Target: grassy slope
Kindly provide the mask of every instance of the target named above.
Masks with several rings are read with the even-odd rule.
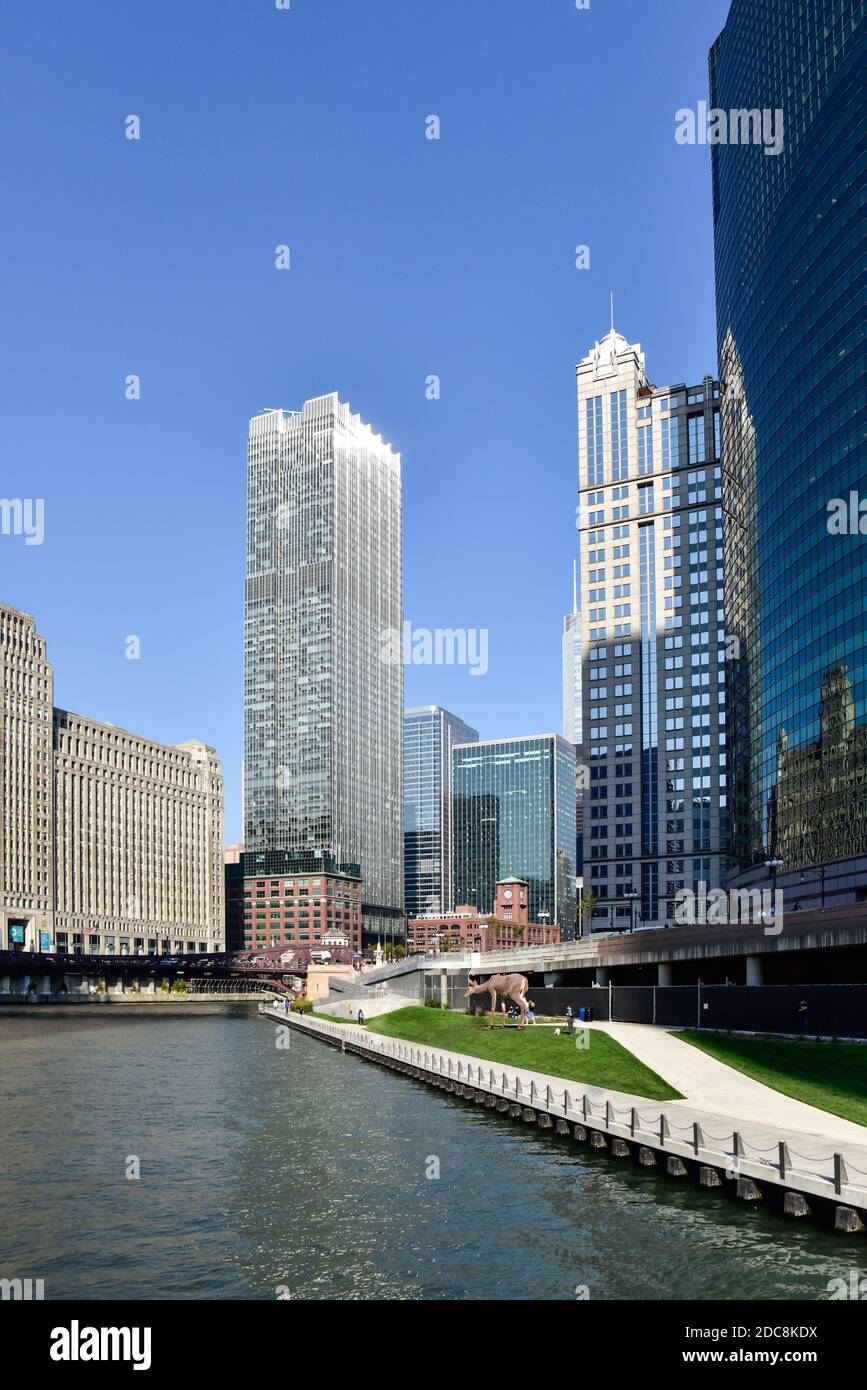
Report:
[[[779,1092],[867,1127],[867,1046],[855,1044],[750,1039],[698,1034],[686,1030],[676,1035],[722,1062]]]
[[[368,1031],[420,1044],[440,1047],[504,1065],[514,1065],[566,1079],[659,1100],[681,1099],[679,1094],[617,1042],[603,1033],[590,1030],[590,1047],[580,1051],[564,1032],[555,1038],[553,1028],[529,1027],[519,1033],[516,1026],[486,1031],[486,1021],[462,1013],[418,1007],[408,1007],[369,1021]]]

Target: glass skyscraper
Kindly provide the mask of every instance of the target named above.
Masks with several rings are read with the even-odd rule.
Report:
[[[729,663],[731,845],[741,877],[766,877],[768,860],[803,907],[867,897],[867,536],[829,532],[829,503],[867,493],[867,217],[867,90],[867,29],[864,0],[733,0],[726,24],[709,55],[712,109],[781,113],[785,125],[781,152],[773,154],[759,144],[717,144],[712,147],[718,341],[723,405],[724,504],[727,529],[726,626],[735,659]]]
[[[559,926],[563,940],[574,938],[576,918],[576,763],[574,746],[556,734],[456,745],[453,754],[453,876],[455,905],[475,905],[483,914],[493,910],[497,881],[511,874],[527,881],[529,888],[529,920]]]
[[[451,778],[452,748],[458,743],[477,742],[478,732],[440,706],[406,709],[404,717],[404,857],[405,905],[408,918],[426,914],[441,915],[452,910],[451,836],[452,830],[452,794]]]
[[[400,932],[403,921],[402,739],[403,667],[399,652],[402,618],[401,458],[333,393],[305,402],[300,412],[268,410],[250,420],[248,461],[248,531],[245,609],[245,845],[248,854],[276,850],[326,856],[361,866],[364,940]]]

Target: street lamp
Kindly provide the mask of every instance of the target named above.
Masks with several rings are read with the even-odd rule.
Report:
[[[764,862],[764,867],[770,871],[772,883],[772,901],[771,916],[776,916],[776,891],[775,887],[776,877],[779,872],[784,866],[784,862],[782,858],[776,856],[768,859]]]
[[[822,864],[818,869],[812,872],[819,875],[821,884],[821,908],[824,909],[825,905],[825,885],[826,865]],[[808,882],[807,871],[801,870],[799,877],[799,882],[803,883]]]
[[[640,893],[633,888],[625,890],[625,898],[629,901],[630,907],[630,933],[634,932],[635,928],[635,909],[640,898]]]

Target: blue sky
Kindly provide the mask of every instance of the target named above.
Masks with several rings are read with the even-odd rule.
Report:
[[[6,316],[1,377],[2,497],[45,498],[45,541],[0,535],[0,600],[34,613],[55,667],[56,703],[170,743],[197,736],[219,748],[226,778],[227,839],[239,838],[246,423],[251,413],[335,390],[404,455],[405,613],[415,626],[489,629],[489,674],[448,667],[408,667],[406,704],[443,703],[492,738],[561,728],[561,617],[570,604],[576,493],[575,363],[608,327],[608,291],[615,290],[617,329],[643,346],[654,383],[698,380],[715,366],[709,148],[676,145],[674,112],[707,96],[707,49],[724,22],[729,0],[593,0],[587,12],[564,0],[296,0],[283,12],[270,0],[90,0],[83,6],[48,0],[5,15],[0,112],[5,187],[0,286]],[[274,269],[276,245],[291,246],[292,270]],[[590,245],[590,270],[574,269],[577,244]],[[426,116],[441,118],[441,140],[425,139]],[[127,141],[123,122],[139,115],[142,139]],[[141,400],[125,399],[124,381],[140,376]],[[426,399],[428,375],[441,377],[441,400]],[[141,659],[126,660],[127,636],[140,637]]]

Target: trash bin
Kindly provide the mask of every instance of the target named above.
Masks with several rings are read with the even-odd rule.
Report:
[[[584,1006],[580,1006],[578,1011],[579,1019],[582,1023],[587,1021],[586,1016],[587,1010]]]
[[[587,1007],[584,1012],[585,1012],[585,1022],[591,1022],[593,1019],[593,1011],[591,1007]]]

